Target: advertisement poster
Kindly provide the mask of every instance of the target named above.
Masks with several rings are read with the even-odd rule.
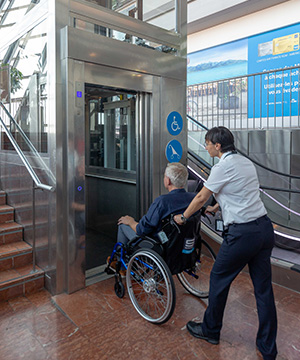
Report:
[[[248,85],[248,114],[249,118],[256,117],[267,117],[294,116],[298,115],[299,83],[299,69],[286,70],[271,72],[268,71],[283,69],[289,67],[300,66],[300,62],[299,58],[300,52],[299,42],[300,24],[291,26],[255,36],[248,39],[248,74],[270,72],[262,77],[258,76],[249,78]],[[249,95],[255,93],[255,97]]]
[[[191,85],[220,80],[225,78],[230,78],[247,74],[248,64],[248,39],[244,39],[238,41],[222,45],[212,48],[196,52],[188,55],[187,78],[187,86]]]
[[[248,118],[255,118],[294,116],[298,116],[299,110],[299,69],[283,70],[289,67],[300,67],[300,24],[294,25],[264,33],[230,43],[188,54],[187,79],[187,86],[191,85],[217,81],[231,78],[260,73],[267,73],[264,75],[250,76],[248,79]]]

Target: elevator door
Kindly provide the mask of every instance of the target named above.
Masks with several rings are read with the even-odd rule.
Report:
[[[129,215],[136,218],[136,206],[137,202],[136,187],[136,93],[128,90],[85,84],[85,107],[86,171],[85,175],[86,187],[86,271],[105,264],[107,258],[110,254],[116,241],[117,231],[117,220],[123,215]]]

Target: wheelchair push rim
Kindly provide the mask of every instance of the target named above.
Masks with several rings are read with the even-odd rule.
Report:
[[[148,250],[137,250],[130,259],[127,270],[126,277],[127,288],[129,296],[133,305],[139,314],[147,321],[157,324],[162,324],[168,321],[172,315],[175,307],[176,300],[175,287],[173,279],[170,271],[164,260],[157,254],[153,251],[148,249]]]

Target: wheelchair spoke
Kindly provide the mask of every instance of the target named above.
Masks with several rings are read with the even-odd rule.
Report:
[[[168,269],[166,270],[162,264],[162,261],[166,267],[167,267],[161,258],[155,253],[151,251],[147,251],[139,250],[130,260],[128,266],[129,271],[126,279],[128,292],[132,302],[136,309],[146,320],[157,323],[162,323],[168,320],[174,311],[175,303],[175,288],[172,277]]]

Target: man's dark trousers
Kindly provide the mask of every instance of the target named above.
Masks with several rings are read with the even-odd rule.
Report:
[[[270,257],[272,249],[274,245],[274,235],[272,223],[266,215],[251,222],[242,224],[231,224],[224,233],[224,239],[211,273],[210,284],[209,305],[205,313],[202,327],[205,334],[219,340],[224,310],[230,286],[233,281],[246,264],[248,264],[251,278],[253,282],[259,320],[259,327],[257,335],[256,344],[263,356],[265,360],[275,360],[277,352],[276,344],[277,324],[277,319],[272,286],[271,281],[271,270]]]

